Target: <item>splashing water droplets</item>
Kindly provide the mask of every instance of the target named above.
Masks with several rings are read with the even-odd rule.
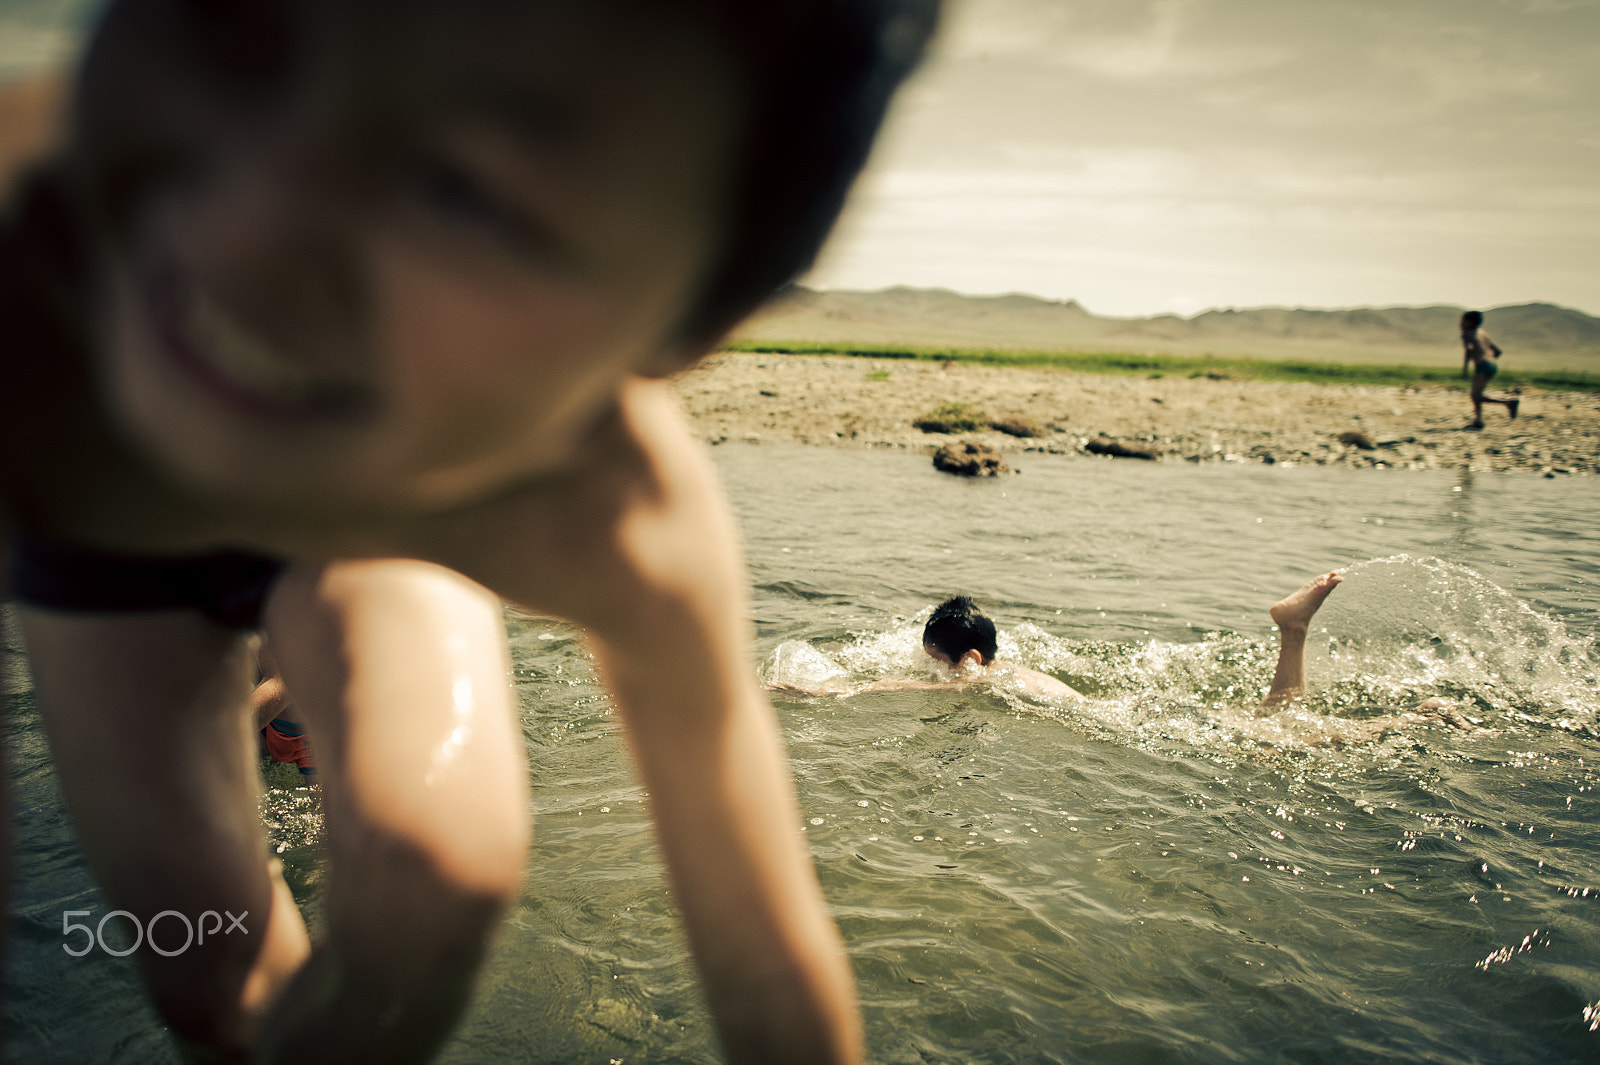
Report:
[[[1557,620],[1536,610],[1468,568],[1431,557],[1397,555],[1354,564],[1344,570],[1345,582],[1318,614],[1322,653],[1314,642],[1307,657],[1308,694],[1290,706],[1263,718],[1255,714],[1273,676],[1277,638],[1209,631],[1193,641],[1068,639],[1026,621],[998,631],[998,658],[1056,676],[1089,698],[1081,703],[1054,705],[996,688],[993,694],[1013,711],[1049,717],[1093,731],[1109,729],[1139,747],[1164,747],[1173,744],[1222,750],[1306,751],[1339,747],[1342,761],[1355,749],[1389,750],[1388,759],[1438,723],[1423,716],[1394,718],[1441,699],[1460,712],[1452,723],[1464,730],[1513,722],[1540,722],[1571,730],[1593,732],[1600,717],[1600,658],[1593,641],[1574,636]],[[828,642],[787,640],[773,651],[762,672],[772,686],[847,693],[887,679],[940,680],[948,676],[921,649],[926,609],[911,619],[897,619],[884,631],[857,632]]]

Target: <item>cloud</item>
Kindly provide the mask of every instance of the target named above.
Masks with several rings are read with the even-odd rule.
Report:
[[[820,283],[861,287],[910,283],[1079,298],[1098,310],[1120,313],[1276,302],[1323,305],[1445,300],[1491,304],[1542,298],[1600,312],[1600,185],[1600,0],[1325,0],[1319,4],[1225,0],[952,0],[938,51],[899,103],[890,129],[815,277]],[[0,0],[0,78],[69,60],[93,0]]]
[[[1032,74],[1041,95],[1110,97],[1164,89],[1190,94],[1187,99],[1172,98],[1176,109],[1189,116],[1206,109],[1244,114],[1284,129],[1398,125],[1430,120],[1465,120],[1478,111],[1491,123],[1506,115],[1557,106],[1575,109],[1600,95],[1600,4],[1567,5],[1507,0],[1344,0],[1320,4],[1263,4],[1229,0],[962,0],[955,6],[937,66],[948,76],[974,64]]]
[[[1589,181],[1570,181],[1523,189],[1497,172],[1441,166],[1389,177],[1355,165],[1323,165],[1273,151],[1199,153],[1161,148],[1052,147],[1025,142],[1004,145],[968,166],[880,169],[864,183],[839,234],[812,279],[821,286],[870,288],[895,283],[938,285],[973,292],[1027,291],[1047,296],[1076,298],[1101,313],[1133,314],[1216,305],[1288,304],[1320,306],[1463,300],[1491,303],[1543,298],[1589,309],[1600,260],[1600,191]]]
[[[1198,40],[1192,32],[1205,22],[1208,0],[1087,0],[1077,3],[1045,2],[1038,0],[960,0],[952,5],[944,61],[954,63],[994,60],[1032,64],[1042,68],[1065,68],[1112,81],[1178,80],[1277,67],[1291,60],[1292,49],[1241,42],[1226,45]]]
[[[1486,303],[1542,298],[1597,311],[1594,280],[1600,273],[1600,109],[1599,3],[1541,0],[1333,0],[1319,5],[1210,0],[965,0],[954,8],[942,49],[898,109],[894,127],[817,276],[830,284],[928,283],[975,291],[1030,290],[1128,314],[1201,300],[1242,306],[1270,302],[1322,305],[1461,299]]]

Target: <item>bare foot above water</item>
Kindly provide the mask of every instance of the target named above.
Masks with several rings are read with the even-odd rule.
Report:
[[[1344,578],[1340,571],[1332,571],[1313,578],[1294,592],[1269,608],[1270,617],[1280,630],[1305,628],[1328,595]]]

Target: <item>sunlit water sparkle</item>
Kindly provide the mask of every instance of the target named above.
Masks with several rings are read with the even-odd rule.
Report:
[[[1600,1059],[1600,780],[1600,607],[1591,531],[1600,517],[1596,482],[1450,473],[1145,465],[1020,455],[1021,476],[974,484],[935,474],[917,454],[728,446],[715,452],[746,533],[755,590],[756,668],[770,681],[823,676],[864,681],[922,671],[919,616],[947,594],[969,593],[1000,623],[1004,655],[1064,679],[1093,698],[1061,708],[981,689],[774,697],[798,776],[804,832],[852,954],[875,1062],[1321,1061],[1576,1062]],[[538,824],[526,890],[497,943],[471,1011],[444,1061],[707,1062],[718,1058],[652,845],[645,796],[629,772],[617,721],[573,632],[543,619],[509,617]],[[124,961],[61,954],[60,911],[103,908],[75,854],[24,686],[13,726],[22,817],[7,999],[9,1055],[25,1061],[159,1061],[168,1053]],[[1296,714],[1252,729],[1248,713],[1270,679],[1275,642],[1265,608],[1315,572],[1348,567],[1312,628],[1309,699]],[[275,770],[265,804],[272,839],[299,894],[319,886],[315,797]],[[1472,733],[1418,721],[1365,743],[1329,744],[1328,721],[1365,721],[1446,695],[1484,727]]]

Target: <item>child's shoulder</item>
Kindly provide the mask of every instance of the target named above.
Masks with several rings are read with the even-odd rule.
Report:
[[[635,378],[621,384],[612,413],[578,442],[559,469],[483,501],[425,522],[422,544],[399,544],[400,551],[430,558],[475,578],[500,595],[528,609],[563,616],[597,628],[628,627],[627,618],[642,616],[644,603],[695,599],[737,581],[738,545],[733,519],[710,460],[663,382]]]

